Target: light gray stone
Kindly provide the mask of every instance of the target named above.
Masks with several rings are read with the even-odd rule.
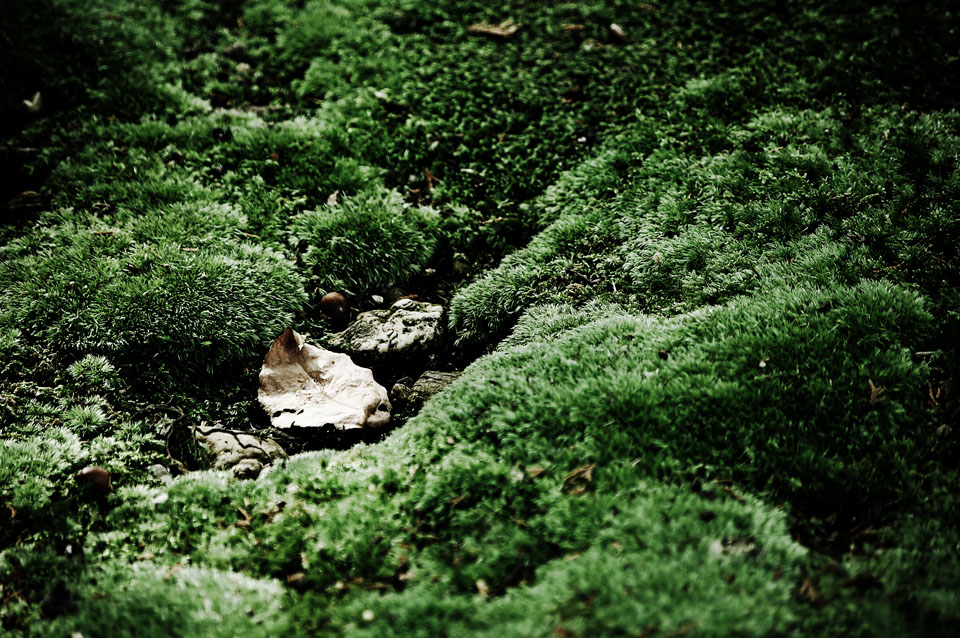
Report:
[[[379,362],[403,356],[427,352],[437,341],[441,333],[443,309],[441,305],[420,302],[410,299],[399,299],[388,310],[376,310],[360,313],[355,321],[345,330],[331,337],[329,341],[330,346],[362,358],[366,361]]]
[[[440,392],[460,377],[461,373],[455,372],[425,371],[412,387],[411,392],[419,397],[426,398]]]
[[[195,436],[198,443],[206,447],[213,459],[211,468],[217,470],[232,469],[237,478],[255,478],[265,466],[275,460],[286,457],[285,451],[272,439],[258,437],[252,434],[225,431],[210,427],[199,426],[196,431]]]

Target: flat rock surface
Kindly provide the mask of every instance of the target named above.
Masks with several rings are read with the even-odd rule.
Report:
[[[285,451],[274,440],[245,433],[236,433],[203,426],[197,428],[195,436],[198,443],[204,444],[214,458],[211,468],[218,470],[233,469],[238,478],[256,477],[264,466],[277,459],[286,457]]]
[[[407,299],[399,299],[388,310],[376,310],[360,313],[355,321],[345,330],[331,337],[330,346],[372,361],[379,361],[403,354],[421,353],[428,350],[440,335],[443,306]]]
[[[371,370],[355,365],[348,355],[332,352],[306,343],[303,337],[288,328],[274,343],[265,358],[260,376],[259,401],[269,417],[273,426],[279,428],[323,428],[332,426],[338,430],[381,427],[390,420],[391,407],[386,389],[375,381]]]
[[[431,371],[429,370],[424,372],[414,384],[410,390],[415,394],[425,398],[431,396],[440,392],[460,377],[462,373],[456,372],[449,372]]]

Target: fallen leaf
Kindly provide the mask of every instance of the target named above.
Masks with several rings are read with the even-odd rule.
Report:
[[[465,493],[461,495],[447,500],[447,503],[454,506],[458,505],[469,497],[469,493]]]
[[[868,379],[870,391],[869,405],[876,405],[887,400],[884,395],[885,391],[882,387],[876,386],[872,380]]]
[[[287,584],[295,585],[303,582],[306,576],[304,572],[296,572],[287,575],[286,580]]]
[[[519,30],[520,25],[514,23],[512,19],[508,19],[498,24],[492,24],[485,22],[474,24],[467,27],[468,32],[503,38],[510,37]]]
[[[23,100],[23,104],[28,113],[36,115],[40,113],[43,109],[43,100],[40,92],[36,92],[32,98],[28,100],[27,99]]]
[[[294,427],[303,428],[331,427],[337,430],[381,427],[389,422],[391,408],[386,389],[375,381],[371,370],[355,365],[348,355],[331,352],[307,343],[303,337],[288,328],[274,343],[267,354],[260,374],[258,400],[269,416],[273,426],[282,429]]]
[[[609,27],[612,34],[619,39],[623,39],[625,37],[625,33],[622,27],[615,23],[611,23]]]
[[[567,31],[582,31],[586,28],[584,25],[578,24],[566,23],[561,26],[561,29]]]
[[[484,579],[478,579],[475,584],[477,589],[480,596],[484,598],[488,598],[490,592],[489,587]]]
[[[739,495],[731,488],[726,486],[721,489],[739,503],[744,503],[745,499]]]
[[[546,470],[542,467],[538,466],[528,466],[525,468],[525,472],[529,478],[535,478],[544,474]]]
[[[665,633],[665,637],[676,637],[681,636],[685,634],[698,625],[697,621],[693,621],[674,630],[666,634]]]
[[[564,478],[563,482],[565,486],[581,480],[591,483],[593,470],[596,468],[596,464],[589,464],[577,468],[569,472]]]
[[[822,594],[815,587],[809,577],[804,580],[799,593],[801,598],[815,604],[820,602],[823,598]]]
[[[173,577],[176,573],[182,569],[182,564],[178,562],[171,566],[166,572],[164,576],[164,580],[168,580]]]

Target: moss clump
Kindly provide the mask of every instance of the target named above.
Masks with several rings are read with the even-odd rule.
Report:
[[[24,328],[36,339],[47,340],[70,353],[102,354],[127,364],[153,358],[157,374],[166,368],[172,371],[211,371],[224,364],[254,359],[287,324],[303,300],[301,284],[291,265],[275,252],[231,241],[216,251],[173,243],[132,244],[128,233],[72,227],[52,229],[53,242],[38,252],[23,254],[24,244],[6,246],[9,256],[0,269],[3,286],[4,323]]]
[[[301,258],[321,290],[340,290],[354,294],[382,290],[415,277],[431,258],[436,242],[436,213],[428,209],[407,207],[396,193],[379,190],[361,193],[323,209],[302,213],[293,220],[291,229],[295,239],[303,246]]]
[[[960,141],[955,114],[900,118],[893,109],[880,108],[866,114],[841,137],[830,133],[845,126],[837,111],[764,111],[726,128],[724,141],[706,151],[691,152],[683,148],[709,134],[687,119],[660,128],[654,137],[663,140],[658,148],[650,145],[652,123],[642,119],[596,159],[613,176],[583,184],[577,171],[559,182],[570,185],[567,201],[560,201],[555,191],[548,192],[530,211],[540,223],[550,223],[525,249],[508,256],[499,267],[460,292],[451,304],[451,320],[464,346],[500,339],[526,308],[538,302],[582,303],[593,298],[614,301],[645,312],[671,314],[764,291],[794,277],[802,287],[880,278],[920,286],[944,312],[951,306],[949,259],[960,247],[940,231],[957,226],[957,209],[937,195],[955,189],[959,175],[952,166]],[[919,146],[928,165],[941,167],[919,182],[911,175]],[[612,199],[606,199],[611,183],[618,185]],[[677,99],[687,102],[688,86]],[[598,171],[596,162],[581,170]]]

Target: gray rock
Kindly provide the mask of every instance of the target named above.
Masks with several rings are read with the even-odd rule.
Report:
[[[329,341],[330,346],[372,362],[381,362],[403,356],[425,353],[435,344],[441,332],[443,309],[441,305],[420,302],[409,299],[399,299],[389,309],[363,312],[346,330],[332,336]]]
[[[212,469],[219,470],[232,469],[237,478],[255,478],[266,465],[277,459],[286,457],[285,451],[274,440],[262,438],[246,433],[236,433],[203,426],[197,428],[195,435],[198,443],[204,445],[213,457]]]
[[[460,377],[462,373],[454,372],[425,371],[421,376],[414,384],[411,389],[412,394],[418,395],[419,397],[426,398],[440,392]]]

